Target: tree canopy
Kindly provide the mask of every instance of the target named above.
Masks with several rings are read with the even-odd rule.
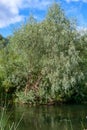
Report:
[[[86,86],[86,66],[87,68],[86,61],[87,63],[86,56],[86,50],[84,50],[87,44],[86,35],[83,36],[79,35],[73,23],[73,21],[71,22],[66,16],[64,11],[59,4],[55,3],[48,9],[48,10],[47,14],[43,21],[39,22],[34,19],[32,15],[30,17],[26,24],[22,25],[20,28],[15,31],[13,35],[9,38],[9,42],[6,47],[1,50],[0,51],[0,80],[1,88],[4,88],[5,93],[15,93],[17,101],[19,101],[25,103],[50,103],[61,101],[68,101],[70,100],[79,101],[85,97],[86,99],[86,92],[85,94]],[[83,50],[81,55],[80,51]],[[0,39],[2,40],[2,38],[0,35]],[[82,40],[85,39],[85,41]]]

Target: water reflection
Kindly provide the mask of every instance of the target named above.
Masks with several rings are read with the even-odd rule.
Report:
[[[16,121],[17,123],[20,119],[23,113],[23,115],[24,115],[19,128],[18,130],[84,130],[82,129],[87,128],[87,117],[86,119],[87,113],[87,106],[83,105],[62,105],[60,106],[46,106],[34,107],[22,106],[18,106],[14,107],[12,116],[11,117],[11,121]]]

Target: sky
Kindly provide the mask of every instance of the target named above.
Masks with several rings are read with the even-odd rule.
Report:
[[[66,16],[77,19],[77,27],[80,29],[87,29],[87,0],[0,0],[0,34],[1,34],[5,37],[6,37],[13,34],[13,32],[15,29],[16,28],[22,24],[28,19],[31,14],[39,21],[43,20],[46,14],[48,8],[54,1],[59,2],[62,8],[63,9],[64,9]]]

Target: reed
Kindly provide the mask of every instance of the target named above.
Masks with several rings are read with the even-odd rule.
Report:
[[[4,108],[0,108],[0,130],[17,130],[21,121],[23,117],[23,114],[20,119],[16,124],[16,122],[12,122],[11,124],[10,119],[10,118],[12,114],[11,112],[8,116],[6,107],[2,107]]]

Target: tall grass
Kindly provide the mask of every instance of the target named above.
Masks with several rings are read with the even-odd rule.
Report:
[[[11,112],[8,116],[7,112],[6,107],[2,107],[4,108],[0,108],[0,130],[17,130],[21,121],[23,117],[23,114],[22,116],[18,122],[16,123],[17,122],[12,122],[11,124],[10,119],[12,113]]]

